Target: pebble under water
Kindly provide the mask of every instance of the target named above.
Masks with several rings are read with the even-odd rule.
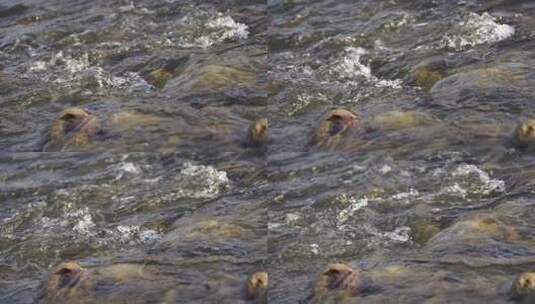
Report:
[[[535,120],[535,24],[535,2],[526,0],[162,0],[4,0],[0,2],[0,303],[312,303],[535,303]]]

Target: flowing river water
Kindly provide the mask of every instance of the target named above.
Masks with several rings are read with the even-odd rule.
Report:
[[[526,0],[185,0],[1,0],[0,5],[0,303],[487,303],[528,302],[535,298],[511,297],[511,284],[520,273],[535,270],[535,150],[513,144],[515,126],[535,115],[535,2]],[[344,108],[358,116],[362,129],[322,146],[314,142],[314,131],[331,110]],[[360,274],[359,293],[321,297],[317,282],[331,263],[344,263]],[[245,283],[253,272],[268,272],[269,286],[266,297],[248,297]],[[269,121],[266,145],[251,145],[248,139],[249,126],[261,117]],[[72,125],[78,114],[85,117],[81,123]],[[75,266],[56,267],[71,261]]]

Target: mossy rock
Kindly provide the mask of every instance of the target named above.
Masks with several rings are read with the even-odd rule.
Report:
[[[472,240],[483,241],[486,239],[493,239],[505,241],[513,241],[519,238],[518,232],[512,227],[505,224],[496,218],[490,215],[479,215],[473,217],[467,218],[459,221],[448,228],[435,235],[428,243],[432,243],[436,245],[441,243],[444,241],[455,241]]]
[[[434,85],[434,84],[443,79],[445,76],[444,72],[438,70],[434,70],[429,67],[424,66],[418,68],[413,72],[413,76],[415,80],[415,84],[420,87],[429,92]]]
[[[188,239],[196,239],[210,237],[208,238],[225,239],[238,238],[244,235],[245,231],[242,227],[229,223],[222,223],[215,219],[209,219],[198,222],[195,226],[187,236]]]
[[[197,80],[193,86],[194,89],[203,89],[207,88],[216,89],[223,89],[232,86],[239,86],[251,84],[256,78],[255,74],[251,72],[242,70],[236,68],[216,65],[208,65],[199,69],[199,75]]]
[[[437,120],[433,117],[427,114],[422,113],[414,111],[389,111],[380,114],[374,117],[373,122],[374,126],[379,129],[386,130],[396,130],[405,129],[436,124]]]
[[[159,125],[164,119],[152,115],[144,114],[132,111],[123,111],[113,114],[110,119],[111,124],[114,130],[121,131],[131,130],[140,127],[145,128]]]
[[[145,80],[150,84],[158,88],[164,88],[167,82],[173,77],[172,73],[162,68],[160,68],[153,71],[145,76]]]
[[[423,245],[430,239],[441,231],[438,225],[429,222],[424,220],[419,220],[410,224],[411,232],[411,236],[412,240],[418,244]]]

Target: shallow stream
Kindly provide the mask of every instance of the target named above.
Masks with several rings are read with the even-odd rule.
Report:
[[[77,298],[80,303],[262,303],[262,299],[248,299],[244,294],[245,281],[255,271],[269,272],[268,303],[318,303],[314,283],[329,263],[344,262],[359,272],[370,284],[359,295],[324,303],[503,303],[513,301],[508,294],[513,279],[522,272],[535,270],[535,153],[511,144],[511,135],[520,122],[535,115],[535,2],[524,0],[267,0],[196,1],[192,0],[125,1],[115,0],[0,0],[0,303],[56,303],[47,296],[47,277],[61,262],[73,261],[93,272],[93,285]],[[318,148],[311,141],[314,130],[329,111],[338,108],[350,109],[366,127],[344,147]],[[54,121],[68,107],[79,107],[99,120],[99,129],[88,142],[75,137],[54,141]],[[268,118],[268,139],[264,148],[247,144],[248,127],[258,118]]]

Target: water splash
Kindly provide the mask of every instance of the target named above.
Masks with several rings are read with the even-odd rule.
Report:
[[[474,165],[466,164],[462,164],[454,170],[451,174],[453,177],[467,179],[475,177],[477,183],[474,188],[473,191],[480,194],[487,195],[498,192],[499,193],[505,191],[505,183],[503,180],[495,179],[490,178],[490,175],[486,172]]]
[[[343,204],[347,204],[350,205],[340,211],[337,216],[337,220],[338,226],[342,226],[359,210],[367,206],[368,206],[368,198],[364,197],[359,199],[353,196],[345,194],[341,194],[335,199],[339,202]]]
[[[217,171],[213,166],[195,165],[187,162],[182,170],[181,170],[179,178],[181,185],[178,194],[183,197],[200,198],[206,199],[207,198],[213,198],[218,196],[220,192],[224,191],[230,187],[230,182],[225,171]]]
[[[410,231],[411,231],[410,227],[404,226],[398,227],[391,231],[381,231],[375,227],[365,223],[362,227],[366,232],[375,238],[369,241],[370,245],[377,245],[377,243],[383,243],[387,244],[391,242],[398,243],[404,243],[410,241]]]
[[[407,201],[411,198],[419,197],[420,195],[419,191],[413,188],[410,188],[408,192],[403,192],[397,193],[391,196],[392,199],[396,200],[400,200]]]
[[[369,83],[379,88],[386,87],[400,90],[402,81],[398,79],[394,80],[389,80],[381,79],[372,74],[371,67],[367,64],[363,62],[363,56],[369,53],[368,51],[360,47],[346,47],[343,52],[343,56],[339,57],[329,64],[321,68],[320,71],[331,79],[352,87],[357,87],[364,81]]]
[[[186,48],[199,48],[206,49],[214,45],[230,40],[234,41],[248,38],[249,33],[247,25],[237,22],[229,16],[218,13],[212,15],[206,12],[197,12],[183,17],[178,23],[181,28],[181,32],[176,32],[168,33],[167,44],[175,42],[177,47]],[[178,38],[173,37],[178,35]]]
[[[493,43],[504,40],[514,35],[515,31],[515,27],[505,24],[499,24],[496,18],[486,12],[481,15],[474,13],[470,13],[458,26],[458,33],[445,35],[440,46],[460,51],[462,51],[481,44]]]
[[[31,63],[28,68],[25,77],[57,85],[61,88],[69,88],[82,87],[89,91],[101,89],[111,89],[133,91],[150,91],[153,87],[144,80],[139,74],[132,72],[127,72],[121,76],[114,75],[108,72],[97,64],[93,64],[89,59],[89,55],[85,53],[77,57],[70,55],[64,55],[63,51],[59,51],[53,58],[48,61],[37,60]]]
[[[126,161],[128,157],[128,155],[124,155],[120,163],[111,166],[112,171],[116,172],[115,180],[119,180],[126,176],[138,175],[143,172],[142,171],[140,167],[134,163]]]

